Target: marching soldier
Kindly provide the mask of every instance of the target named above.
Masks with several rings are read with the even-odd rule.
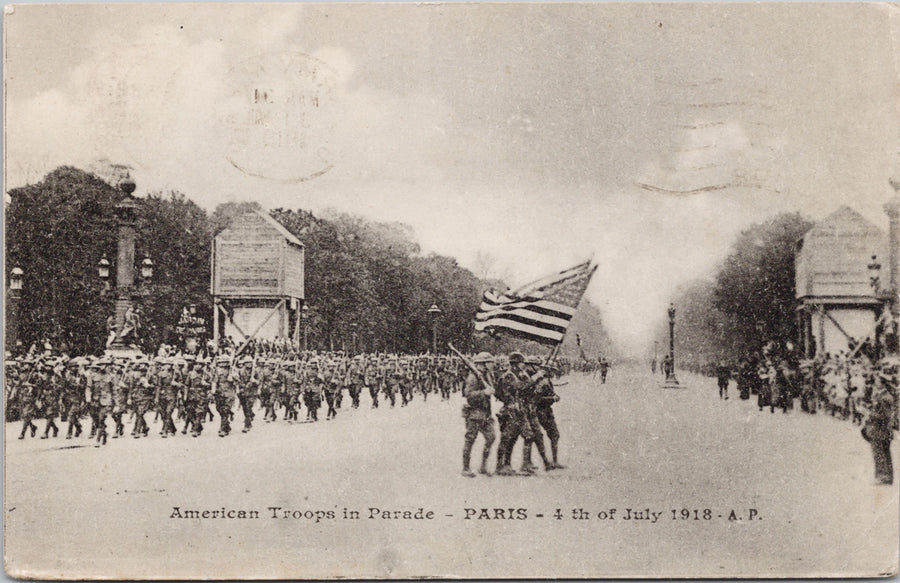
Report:
[[[315,423],[318,419],[318,410],[321,405],[321,397],[323,389],[326,383],[325,377],[320,372],[318,359],[314,358],[308,362],[308,369],[305,374],[303,387],[304,395],[304,402],[307,408],[307,420]]]
[[[216,409],[220,417],[220,428],[218,433],[219,437],[224,437],[230,434],[231,428],[230,422],[233,415],[232,411],[236,395],[235,382],[235,378],[231,370],[231,358],[225,354],[217,358],[216,365],[216,370],[213,377],[212,388]]]
[[[40,391],[39,397],[41,402],[43,414],[46,421],[44,432],[40,439],[47,439],[52,428],[54,439],[58,434],[58,428],[55,423],[55,419],[60,410],[60,402],[62,389],[61,384],[60,367],[55,360],[48,360],[44,366],[44,371],[39,375]]]
[[[400,387],[402,377],[402,373],[397,357],[393,357],[385,369],[384,378],[384,391],[387,398],[390,401],[392,409],[395,405],[396,399],[396,394]]]
[[[191,435],[196,438],[202,433],[203,425],[207,410],[209,397],[209,381],[204,371],[205,361],[202,357],[197,357],[194,362],[189,368],[184,384],[183,400],[185,413],[186,429],[190,424]]]
[[[30,428],[31,437],[34,438],[38,427],[32,422],[36,412],[37,388],[33,382],[36,375],[35,370],[30,370],[34,362],[27,359],[22,362],[23,373],[22,379],[15,388],[11,397],[18,401],[22,423],[22,429],[18,438],[21,440],[25,438],[27,432]]]
[[[348,368],[347,375],[347,381],[349,393],[351,400],[351,407],[356,410],[359,406],[360,398],[360,394],[365,383],[365,367],[362,355],[355,355]]]
[[[276,396],[274,390],[275,385],[274,378],[276,372],[277,360],[273,358],[268,358],[262,360],[257,377],[259,392],[260,403],[264,411],[264,421],[267,423],[276,419],[275,410],[275,400]]]
[[[543,429],[550,441],[551,449],[551,462],[547,469],[564,469],[565,467],[558,462],[558,443],[560,436],[552,407],[560,398],[556,393],[551,379],[549,375],[537,383],[534,394],[536,415],[538,423]],[[558,371],[554,367],[553,372]]]
[[[378,362],[373,354],[365,364],[364,377],[364,384],[368,389],[372,403],[371,408],[378,408],[378,397],[380,390],[379,376],[380,378]]]
[[[292,359],[284,363],[282,377],[282,387],[283,403],[285,410],[285,419],[289,424],[298,421],[298,413],[300,393],[302,389],[302,372],[296,370],[297,362]]]
[[[336,416],[337,412],[335,407],[336,401],[336,396],[341,392],[342,384],[342,380],[334,362],[329,361],[326,366],[325,378],[326,382],[324,387],[326,403],[328,408],[326,418],[327,421]]]
[[[175,362],[173,358],[169,357],[162,360],[160,364],[160,370],[155,379],[156,383],[154,401],[163,423],[160,434],[164,438],[177,433],[173,418],[178,395],[183,385],[176,376],[174,368]]]
[[[150,362],[142,357],[134,364],[136,378],[131,391],[131,403],[134,420],[133,429],[131,433],[132,437],[136,439],[147,436],[149,432],[149,426],[145,417],[148,411],[150,411],[154,404],[155,388],[151,381],[155,376],[155,372],[151,373],[149,369]]]
[[[102,359],[95,364],[96,373],[91,382],[90,389],[91,390],[92,402],[96,404],[96,413],[97,417],[96,432],[96,437],[98,445],[106,445],[108,436],[106,428],[106,417],[111,413],[113,402],[113,391],[116,380],[110,368],[112,363],[108,360]]]
[[[524,357],[521,352],[515,351],[508,356],[509,368],[499,377],[496,397],[504,404],[497,416],[500,429],[500,442],[498,449],[497,474],[505,476],[516,475],[511,466],[511,455],[516,442],[521,435],[527,441],[531,441],[533,436],[532,430],[523,409],[523,397],[522,393],[529,380],[527,374],[523,369]]]
[[[237,379],[238,397],[243,416],[244,422],[242,433],[248,433],[252,427],[252,421],[254,418],[253,407],[255,403],[257,392],[257,382],[253,369],[256,361],[248,355],[241,359],[237,374]]]
[[[470,468],[471,453],[476,439],[479,433],[483,435],[484,443],[479,474],[490,475],[487,467],[487,463],[491,448],[495,439],[494,422],[491,410],[491,396],[494,391],[488,380],[489,375],[487,367],[492,360],[490,353],[482,352],[474,357],[473,362],[476,370],[471,372],[466,379],[463,394],[466,401],[462,411],[466,429],[462,460],[462,476],[467,477],[476,477]]]
[[[71,439],[75,430],[74,438],[80,437],[82,430],[80,419],[85,400],[86,384],[86,379],[79,369],[82,362],[80,358],[73,358],[67,364],[63,382],[63,403],[65,411],[64,415],[68,425],[66,439]]]
[[[114,429],[113,438],[116,439],[124,434],[124,428],[123,417],[127,409],[130,393],[130,388],[133,383],[129,369],[121,362],[115,363],[113,390],[113,401],[111,413],[114,423]]]
[[[541,427],[537,412],[539,398],[538,393],[539,385],[545,382],[549,382],[547,373],[544,369],[540,369],[541,361],[537,356],[528,360],[525,371],[529,376],[528,381],[522,391],[522,405],[526,420],[531,431],[531,440],[526,438],[523,450],[522,472],[533,473],[535,469],[531,461],[531,454],[532,444],[536,447],[543,463],[545,471],[556,469],[555,464],[548,460],[545,449]]]

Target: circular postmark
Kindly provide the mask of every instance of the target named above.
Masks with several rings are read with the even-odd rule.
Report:
[[[272,52],[241,60],[228,70],[225,80],[226,99],[216,107],[224,139],[225,157],[233,167],[247,175],[287,184],[307,181],[327,173],[333,166],[329,143],[334,127],[332,109],[336,84],[336,72],[323,61],[301,52]]]

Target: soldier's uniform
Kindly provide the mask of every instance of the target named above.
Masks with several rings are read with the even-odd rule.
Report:
[[[252,427],[252,422],[254,418],[253,408],[257,394],[257,381],[252,373],[252,368],[254,360],[249,356],[241,359],[240,363],[240,367],[237,374],[238,396],[243,416],[244,422],[242,432],[247,433]]]
[[[500,427],[500,443],[498,449],[497,475],[514,475],[515,473],[511,466],[511,457],[513,449],[519,437],[523,437],[526,442],[533,441],[534,433],[525,411],[523,391],[530,381],[529,377],[525,371],[519,368],[520,364],[524,362],[524,358],[518,351],[509,355],[510,369],[501,375],[498,381],[496,397],[505,405],[498,414],[498,420]]]
[[[236,395],[235,378],[230,369],[230,357],[223,355],[218,358],[216,363],[217,367],[215,372],[213,381],[214,385],[213,393],[216,409],[220,417],[220,428],[218,434],[221,437],[229,435],[231,430],[231,419],[233,415],[232,411]]]
[[[135,382],[131,389],[131,405],[134,417],[134,424],[131,434],[134,439],[145,437],[149,434],[149,426],[146,420],[146,414],[153,407],[155,394],[155,387],[152,380],[156,374],[149,371],[149,364],[147,360],[141,359],[135,364],[136,372]]]
[[[33,419],[36,413],[36,405],[38,389],[33,381],[37,373],[24,370],[21,380],[18,382],[12,397],[18,402],[22,427],[19,439],[24,439],[28,430],[30,429],[31,437],[35,436],[38,427],[33,423]],[[30,368],[32,362],[27,360],[23,362],[23,367]]]
[[[558,443],[560,436],[552,406],[559,401],[559,397],[555,392],[552,381],[549,377],[537,383],[534,394],[536,415],[538,423],[543,429],[550,441],[551,449],[551,464],[550,469],[562,469],[565,467],[558,463]]]
[[[302,387],[302,373],[296,370],[297,363],[291,360],[284,363],[282,376],[282,388],[283,402],[285,409],[285,420],[291,423],[298,420],[298,414],[300,394]]]
[[[478,354],[474,359],[475,365],[481,369],[481,379],[472,371],[467,378],[462,392],[466,402],[463,407],[462,414],[465,421],[465,438],[462,459],[463,466],[462,475],[468,477],[475,477],[470,468],[471,453],[475,441],[479,433],[483,435],[484,441],[481,464],[479,472],[488,476],[487,462],[495,437],[493,417],[491,411],[491,398],[492,390],[481,381],[487,379],[486,365],[493,359],[489,353],[484,352]]]
[[[176,377],[173,358],[165,358],[160,364],[160,369],[154,379],[155,383],[155,396],[154,400],[158,411],[162,419],[162,426],[160,434],[163,438],[176,434],[173,416],[176,407],[177,397],[183,385]]]
[[[531,446],[535,445],[546,470],[556,469],[556,465],[547,458],[537,408],[540,399],[538,395],[539,385],[545,382],[549,382],[549,377],[544,370],[537,369],[541,364],[541,359],[536,357],[528,361],[528,367],[529,379],[523,388],[521,393],[522,399],[523,411],[531,432],[531,439],[526,438],[523,450],[523,456],[522,471],[527,472],[534,472],[534,467],[531,461]]]
[[[193,437],[197,437],[202,433],[203,425],[207,410],[209,384],[204,373],[204,361],[201,356],[190,365],[183,383],[182,403],[185,415],[185,427],[181,433],[185,433],[189,428]]]
[[[365,384],[365,374],[363,356],[358,355],[354,357],[347,371],[348,387],[349,394],[351,398],[351,406],[355,409],[359,407],[360,397],[362,389]]]
[[[113,395],[113,403],[111,413],[114,423],[113,439],[117,438],[124,434],[124,427],[123,418],[127,409],[131,388],[134,383],[133,371],[125,370],[123,363],[117,363],[114,374]]]
[[[385,370],[384,383],[384,391],[387,398],[390,401],[392,409],[395,405],[396,399],[396,392],[400,389],[400,385],[403,374],[400,368],[399,362],[394,357]]]
[[[84,405],[86,388],[86,377],[78,370],[82,362],[80,358],[74,358],[68,362],[63,380],[63,401],[66,421],[68,425],[66,439],[72,439],[74,429],[74,437],[80,437],[82,430],[80,419]]]
[[[106,417],[111,413],[113,404],[113,392],[115,381],[112,371],[109,369],[111,362],[104,359],[97,362],[98,373],[92,380],[90,388],[92,396],[92,401],[96,403],[97,411],[96,440],[100,444],[104,446],[107,442]]]
[[[328,407],[326,417],[327,420],[335,417],[337,412],[335,406],[336,395],[341,392],[342,384],[342,378],[334,363],[330,362],[326,365],[325,382],[324,386],[325,398]]]
[[[321,405],[321,399],[323,388],[326,382],[324,377],[319,370],[319,363],[317,359],[312,359],[308,362],[308,366],[303,378],[304,401],[307,408],[307,420],[313,422],[318,421],[318,410]]]
[[[368,389],[372,403],[371,408],[378,408],[378,395],[380,391],[379,380],[379,370],[377,361],[375,360],[373,355],[365,365],[364,374],[364,384]]]
[[[273,390],[275,385],[274,378],[277,363],[275,359],[271,358],[264,359],[264,366],[260,366],[257,375],[260,403],[264,411],[264,421],[267,423],[276,419],[275,410],[275,395]]]
[[[40,397],[43,417],[46,421],[45,430],[40,439],[47,439],[52,428],[54,439],[58,434],[58,428],[55,422],[55,418],[60,414],[60,404],[62,389],[62,379],[60,375],[59,364],[55,361],[48,361],[45,367],[45,371],[39,376],[41,385],[40,388]]]

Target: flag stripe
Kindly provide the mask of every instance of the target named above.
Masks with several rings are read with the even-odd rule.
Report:
[[[486,322],[477,322],[474,330],[483,331],[491,327],[500,327],[508,329],[516,330],[531,337],[540,338],[547,341],[560,342],[563,337],[564,331],[558,331],[550,330],[528,324],[528,323],[510,319],[498,318],[498,319]]]
[[[542,301],[533,303],[525,302],[516,302],[503,305],[492,305],[482,302],[478,315],[491,315],[508,311],[523,309],[550,317],[569,320],[574,314],[575,310],[554,302]]]
[[[559,322],[558,320],[549,322],[537,319],[526,314],[504,313],[482,319],[477,319],[476,324],[483,324],[490,325],[499,322],[514,321],[529,325],[533,327],[564,333],[568,325],[568,321]]]
[[[558,337],[548,338],[540,335],[536,335],[525,331],[521,331],[510,327],[504,327],[502,328],[504,335],[507,335],[516,337],[546,345],[553,346],[557,345],[562,341]]]

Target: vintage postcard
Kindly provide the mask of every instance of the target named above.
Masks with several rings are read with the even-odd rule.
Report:
[[[9,4],[4,7],[3,553],[6,576],[27,579],[787,578],[890,577],[898,573],[898,407],[900,298],[900,10],[887,3],[400,3],[183,3]]]

